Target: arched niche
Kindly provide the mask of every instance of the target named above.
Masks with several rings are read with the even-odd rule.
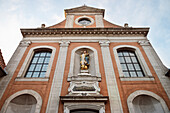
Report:
[[[135,113],[165,113],[162,106],[161,107],[161,103],[156,99],[150,96],[146,95],[140,95],[135,98],[134,99],[132,102],[134,106]]]
[[[94,55],[94,51],[90,50],[92,49],[84,48],[80,48],[82,49],[79,49],[75,51],[74,65],[73,69],[74,67],[73,71],[73,75],[78,75],[79,72],[80,74],[80,56],[83,51],[87,51],[89,54],[89,59],[90,65],[88,70],[90,75],[91,74],[93,76],[95,76],[96,72],[95,67]]]
[[[32,90],[23,90],[19,91],[15,93],[8,98],[6,100],[0,112],[1,113],[40,113],[41,108],[42,104],[42,99],[40,95],[36,92]],[[24,106],[28,109],[28,111],[24,111],[22,110],[26,110],[21,108],[24,108]],[[14,112],[10,111],[13,109]],[[20,108],[22,109],[18,109],[18,107]],[[19,111],[20,110],[22,111]]]
[[[87,50],[89,54],[90,58],[89,74],[91,74],[91,76],[95,76],[101,78],[101,76],[99,70],[99,64],[97,50],[89,46],[80,46],[72,50],[71,57],[70,68],[69,72],[68,81],[70,81],[70,78],[73,76],[77,76],[78,74],[79,72],[80,74],[80,59],[81,51]]]
[[[144,113],[142,112],[149,113],[169,113],[169,110],[164,100],[159,96],[152,92],[143,90],[138,90],[129,95],[128,99],[127,100],[128,107],[129,109],[129,113]]]
[[[35,113],[36,106],[37,102],[35,98],[31,95],[27,94],[22,94],[24,95],[20,95],[11,100],[9,104],[5,113]]]

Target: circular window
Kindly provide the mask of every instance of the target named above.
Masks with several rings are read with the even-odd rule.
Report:
[[[80,16],[82,17],[78,17],[75,21],[75,23],[81,26],[85,26],[92,25],[94,22],[93,18],[86,16]]]
[[[86,26],[90,24],[92,22],[90,20],[86,18],[81,18],[83,19],[78,20],[78,23],[84,26]]]

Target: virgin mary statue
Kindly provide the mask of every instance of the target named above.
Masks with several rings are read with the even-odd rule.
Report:
[[[88,69],[90,64],[89,63],[89,54],[86,50],[81,52],[83,53],[80,55],[80,66],[81,70],[87,70]]]

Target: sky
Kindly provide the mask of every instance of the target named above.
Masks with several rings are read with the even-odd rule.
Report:
[[[67,9],[81,6],[85,4],[88,6],[105,9],[105,19],[111,22],[122,26],[126,23],[128,23],[130,27],[150,27],[150,30],[147,36],[158,55],[166,67],[170,68],[170,0],[0,0],[0,48],[2,52],[6,64],[7,64],[22,38],[23,38],[20,31],[20,28],[36,28],[41,26],[41,24],[46,24],[46,26],[50,26],[60,22],[65,19],[64,13],[64,9]]]

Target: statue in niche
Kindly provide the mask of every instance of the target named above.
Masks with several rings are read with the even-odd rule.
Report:
[[[89,64],[90,66],[89,61],[89,54],[87,50],[83,50],[85,51],[81,51],[80,60],[80,66],[81,70],[88,70],[89,68]]]

